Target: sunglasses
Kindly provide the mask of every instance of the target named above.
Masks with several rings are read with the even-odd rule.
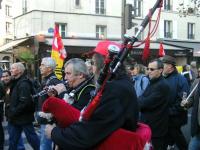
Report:
[[[152,71],[159,70],[157,68],[147,68],[148,71]]]

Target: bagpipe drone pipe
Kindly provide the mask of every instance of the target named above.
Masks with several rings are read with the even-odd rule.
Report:
[[[145,18],[141,24],[138,31],[135,36],[132,37],[124,36],[124,40],[122,46],[120,50],[113,46],[112,45],[108,47],[109,54],[105,59],[105,64],[103,68],[97,81],[95,93],[93,97],[86,107],[81,112],[72,106],[67,103],[63,100],[53,97],[48,98],[44,103],[42,110],[47,113],[52,113],[59,127],[64,128],[76,122],[81,121],[86,121],[90,119],[90,117],[99,105],[104,88],[105,85],[108,80],[112,80],[116,73],[119,68],[128,55],[129,52],[132,51],[134,43],[138,40],[136,39],[145,28],[151,19],[151,17],[157,8],[160,8],[159,12],[161,12],[161,8],[162,6],[163,0],[157,0],[155,4],[149,11],[149,14]],[[145,143],[149,142],[151,138],[151,132],[150,128],[146,125],[138,123],[140,124],[136,132],[132,132],[122,129],[118,129],[103,141],[97,148],[99,150],[115,149],[116,150],[124,149],[133,150],[143,150]],[[113,144],[113,142],[117,143],[119,144]]]

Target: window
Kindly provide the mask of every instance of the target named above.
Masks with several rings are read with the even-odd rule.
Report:
[[[142,6],[142,0],[134,0],[133,6],[134,10],[134,13],[135,17],[142,17],[142,10],[141,12]]]
[[[173,34],[172,36],[172,21],[166,20],[164,22],[164,37],[167,38],[172,38]]]
[[[105,8],[105,4],[104,0],[96,0],[96,14],[100,14],[104,15],[106,12]]]
[[[6,11],[5,10],[6,16],[11,17],[11,6],[6,5],[5,7]]]
[[[188,39],[194,39],[195,38],[195,34],[193,33],[195,33],[194,29],[195,25],[194,23],[188,23],[188,36],[187,34]]]
[[[76,7],[80,7],[80,0],[75,0],[75,5]]]
[[[96,38],[99,39],[105,39],[107,36],[107,32],[106,34],[107,27],[103,25],[97,25],[96,28]]]
[[[58,23],[59,31],[61,37],[63,38],[67,37],[67,24],[65,23]]]
[[[27,12],[27,0],[22,0],[22,12],[23,14]]]
[[[168,10],[166,11],[172,10],[171,0],[164,0],[164,10]]]
[[[8,22],[6,22],[6,33],[11,33],[11,27],[12,23]]]

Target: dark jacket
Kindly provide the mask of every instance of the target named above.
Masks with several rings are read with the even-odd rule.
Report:
[[[87,105],[91,98],[91,94],[93,90],[94,91],[95,90],[95,86],[93,84],[89,83],[85,85],[81,88],[80,89],[77,93],[75,93],[74,99],[74,103],[71,105],[80,110],[81,110]],[[83,85],[82,84],[82,83],[80,83],[77,88]]]
[[[54,73],[49,74],[48,76],[44,77],[43,81],[42,82],[41,86],[39,90],[40,91],[44,90],[44,88],[49,86],[52,85],[56,85],[60,83],[62,83],[62,81],[61,81],[56,77]],[[41,96],[40,96],[38,100],[37,109],[39,111],[41,111],[42,107],[42,106],[44,102],[48,97],[48,96],[49,95],[45,94]]]
[[[200,88],[199,79],[196,80],[199,81],[194,84],[195,85],[198,83],[197,91],[196,89],[194,93],[192,96],[192,101],[193,99],[192,103],[193,107],[191,117],[191,135],[194,136],[200,134],[200,125],[198,121],[198,119],[200,119],[199,113],[198,112],[200,111],[199,108],[199,104],[200,92]]]
[[[138,106],[135,91],[133,91],[133,85],[131,81],[130,81],[128,77],[123,77],[123,78],[109,82],[106,85],[99,105],[91,117],[89,121],[84,121],[75,123],[66,128],[62,129],[63,128],[55,127],[52,131],[52,140],[59,146],[64,149],[71,150],[86,150],[90,149],[94,146],[100,142],[113,132],[121,127],[130,130],[134,131],[137,126],[138,112]]]
[[[150,80],[150,86],[149,84],[142,96],[139,97],[138,101],[141,113],[141,121],[149,125],[152,130],[152,137],[161,137],[165,136],[168,130],[168,115],[169,117],[168,110],[168,104],[169,100],[168,98],[169,90],[169,86],[166,80],[161,76],[162,77],[160,77],[156,79]]]
[[[3,98],[5,94],[4,86],[2,81],[0,81],[0,121],[3,121],[4,109],[4,102]]]
[[[11,81],[10,83],[6,85],[7,84],[4,84],[4,88],[5,94],[3,100],[4,98],[5,110],[5,115],[7,120],[8,118],[8,116],[10,104],[10,93]]]
[[[8,113],[8,119],[11,123],[19,125],[30,123],[34,120],[34,115],[33,117],[34,109],[34,105],[32,97],[32,85],[30,81],[25,75],[23,75],[18,79],[14,80],[10,90],[10,105]]]
[[[93,83],[94,82],[90,80],[92,79],[87,79],[85,80],[78,85],[76,87],[72,88],[66,86],[67,90],[63,92],[62,91],[59,95],[59,99],[60,97],[67,101],[69,101],[68,103],[76,108],[76,109],[81,110],[87,105],[91,98],[91,96],[93,93],[95,89],[95,87]],[[73,96],[70,96],[71,95]]]
[[[183,92],[189,93],[189,86],[185,77],[181,75],[175,70],[175,71],[170,74],[169,75],[165,77],[168,82],[169,86],[170,84],[169,101],[169,111],[170,119],[169,117],[170,126],[181,126],[187,123],[187,112],[180,104],[182,100]]]

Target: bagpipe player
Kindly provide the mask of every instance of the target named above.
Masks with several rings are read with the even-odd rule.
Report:
[[[111,81],[106,82],[99,104],[94,111],[89,119],[80,121],[79,119],[80,111],[72,106],[67,104],[64,100],[60,101],[58,98],[52,97],[48,98],[43,105],[43,112],[50,112],[59,120],[57,125],[47,125],[45,130],[47,138],[51,138],[54,143],[61,149],[74,150],[102,149],[106,150],[105,145],[108,144],[107,149],[122,149],[121,148],[122,143],[113,142],[121,139],[124,141],[123,145],[125,149],[134,149],[129,147],[129,142],[136,143],[140,137],[134,136],[135,138],[130,141],[127,136],[117,137],[117,133],[123,131],[123,133],[131,134],[137,129],[138,117],[138,106],[136,94],[133,85],[128,76],[123,65],[118,69],[118,70],[114,77],[115,78]],[[98,43],[97,47],[94,49],[94,53],[92,57],[92,63],[93,71],[96,80],[98,78],[100,70],[103,66],[105,57],[108,55],[108,47],[112,44],[119,47],[120,46],[116,43],[108,41],[103,41]],[[138,149],[143,149],[144,144],[140,142],[141,147]],[[62,118],[68,118],[67,121]],[[139,147],[138,143],[135,147]]]

